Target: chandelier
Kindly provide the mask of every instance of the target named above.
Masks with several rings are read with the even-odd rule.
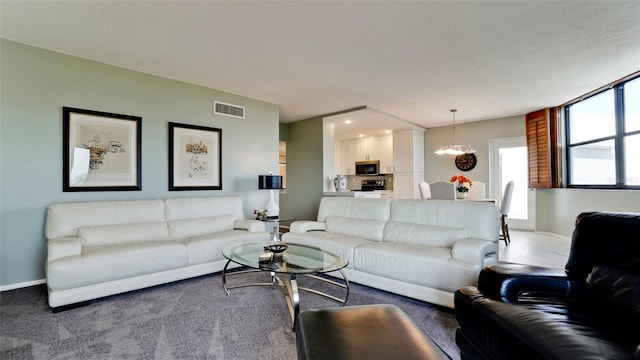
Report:
[[[435,154],[440,155],[446,154],[449,155],[459,155],[473,153],[477,151],[470,145],[460,145],[456,143],[457,137],[457,132],[455,122],[455,114],[457,111],[457,109],[450,109],[453,116],[453,144],[449,145],[445,145],[438,148],[435,152]]]

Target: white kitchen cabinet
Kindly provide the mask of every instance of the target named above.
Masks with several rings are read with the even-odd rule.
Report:
[[[424,173],[424,131],[411,129],[395,132],[393,135],[393,148],[395,172],[405,173],[406,172],[419,172]]]
[[[368,138],[363,138],[356,140],[352,140],[354,144],[355,154],[354,161],[363,161],[376,160],[376,142],[374,137],[370,137]]]
[[[340,165],[339,169],[338,174],[345,175],[353,175],[355,172],[355,161],[352,160],[355,155],[354,143],[351,141],[342,141],[340,144]]]
[[[380,161],[380,165],[379,172],[385,174],[390,174],[394,172],[394,161],[393,136],[391,134],[379,137],[378,136],[376,146],[378,150],[378,158],[376,158]]]
[[[394,132],[393,137],[394,177],[394,193],[395,198],[402,198],[419,199],[420,195],[418,189],[418,184],[424,180],[424,130],[411,129]]]
[[[393,138],[391,134],[379,137],[371,137],[353,140],[345,140],[340,142],[339,159],[339,167],[338,173],[346,175],[353,175],[355,171],[355,162],[359,161],[380,160],[380,173],[393,173]]]

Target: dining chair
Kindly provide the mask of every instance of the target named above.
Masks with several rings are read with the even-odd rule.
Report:
[[[473,181],[473,185],[469,188],[469,193],[468,191],[467,199],[479,200],[483,200],[486,198],[485,189],[485,183],[483,182],[477,181]]]
[[[510,241],[510,237],[509,232],[507,219],[510,207],[513,192],[514,182],[509,180],[505,186],[500,207],[502,236],[501,234],[499,238],[505,241],[505,245],[509,245]]]
[[[424,181],[419,183],[419,189],[421,197],[421,199],[431,199],[431,193],[429,184],[426,182]]]
[[[455,200],[456,198],[455,186],[452,182],[440,181],[429,184],[431,192],[431,199]]]

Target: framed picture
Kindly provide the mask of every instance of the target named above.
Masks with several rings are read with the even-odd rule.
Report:
[[[192,190],[222,190],[221,160],[221,129],[174,123],[169,122],[169,191]]]
[[[141,191],[141,117],[108,113],[67,107],[63,107],[63,192],[84,191]]]

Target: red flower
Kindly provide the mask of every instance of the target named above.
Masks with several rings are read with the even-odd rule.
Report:
[[[468,184],[470,188],[473,184],[471,180],[463,175],[455,175],[451,177],[450,182],[455,183],[457,182],[456,186],[456,190],[459,192],[468,192],[469,188],[464,184]]]

